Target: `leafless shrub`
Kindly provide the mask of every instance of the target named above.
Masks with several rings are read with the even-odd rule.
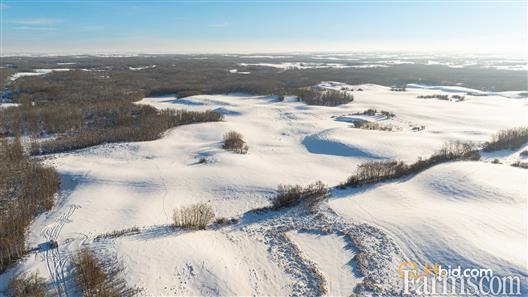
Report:
[[[106,259],[106,261],[99,261],[91,251],[84,249],[79,252],[74,261],[75,273],[75,279],[77,284],[81,290],[83,297],[91,297],[95,296],[100,297],[117,297],[132,296],[136,295],[139,291],[127,287],[126,283],[120,276],[122,269],[118,264],[110,259]]]
[[[400,161],[370,161],[359,165],[357,168],[356,174],[349,177],[345,184],[349,186],[360,186],[366,184],[378,182],[389,178],[393,178],[401,176],[408,170],[408,166]]]
[[[519,148],[528,142],[528,127],[518,127],[499,131],[493,136],[491,141],[486,143],[483,149],[485,152],[489,152],[506,149],[511,150]]]
[[[405,92],[406,90],[406,85],[402,85],[404,86],[395,86],[391,87],[391,89],[389,90],[396,92]]]
[[[359,165],[356,173],[348,178],[340,187],[350,186],[355,187],[361,186],[367,184],[375,183],[418,173],[435,165],[445,162],[455,160],[478,160],[480,155],[475,144],[470,142],[453,141],[447,143],[437,152],[426,159],[419,158],[415,163],[408,165],[400,161],[370,161]]]
[[[463,101],[465,100],[465,96],[461,95],[452,95],[451,98],[453,100],[459,101]]]
[[[388,111],[382,110],[381,109],[380,113],[388,118],[391,118],[397,116],[393,113]]]
[[[238,219],[234,218],[230,218],[220,217],[215,220],[214,223],[218,225],[223,226],[237,223],[238,221]]]
[[[417,98],[422,99],[432,99],[445,100],[449,100],[449,96],[448,95],[434,94],[432,95],[421,95],[417,96]]]
[[[500,160],[496,158],[490,163],[495,164],[501,164]]]
[[[25,297],[29,296],[34,297],[44,297],[53,296],[49,293],[49,289],[45,279],[39,276],[37,272],[32,274],[20,274],[11,279],[5,292],[6,296],[19,297]]]
[[[371,116],[374,116],[377,112],[377,110],[375,109],[369,109],[365,111],[364,110],[363,114]]]
[[[173,215],[173,222],[175,227],[179,227],[193,229],[205,229],[209,223],[215,216],[214,212],[212,208],[209,204],[203,203],[198,203],[190,206],[178,208],[174,210]]]
[[[480,159],[480,154],[478,153],[476,144],[472,142],[454,141],[446,142],[443,147],[436,153],[431,158],[435,157],[446,160],[450,160],[465,159],[476,160]]]
[[[354,114],[360,115],[364,115],[375,116],[376,114],[380,114],[388,118],[396,117],[395,116],[395,114],[391,112],[383,110],[379,111],[378,110],[373,108],[369,108],[369,109],[362,111],[364,112],[358,112]]]
[[[96,236],[95,238],[96,242],[98,240],[110,238],[116,238],[127,235],[138,234],[140,233],[140,229],[138,227],[134,226],[129,228],[118,230],[117,230],[102,234]]]
[[[334,90],[319,90],[315,88],[300,88],[295,91],[295,95],[300,98],[304,102],[309,105],[335,106],[352,102],[354,100],[353,95],[349,94],[345,92]]]
[[[513,163],[512,162],[511,166],[516,167],[522,168],[524,169],[528,169],[528,162],[525,162],[517,161]]]
[[[223,137],[223,148],[240,154],[246,154],[248,150],[248,146],[244,140],[243,135],[235,131],[230,131],[226,133],[225,133]]]
[[[214,222],[216,224],[222,225],[226,224],[227,220],[225,217],[219,217],[221,218],[217,218]]]
[[[414,125],[411,127],[411,131],[416,132],[421,131],[425,129],[425,125],[423,125],[417,126],[419,125]]]
[[[318,181],[304,187],[299,185],[279,185],[278,187],[277,194],[272,201],[272,209],[276,210],[281,208],[286,207],[292,206],[301,202],[306,202],[310,208],[314,205],[321,201],[328,196],[329,192],[327,186],[320,181]]]
[[[396,128],[392,125],[388,124],[389,125],[384,124],[380,124],[376,122],[374,122],[363,120],[357,120],[352,124],[354,124],[354,128],[364,129],[369,130],[388,131],[392,131]]]

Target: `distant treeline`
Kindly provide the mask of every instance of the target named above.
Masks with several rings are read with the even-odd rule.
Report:
[[[185,111],[160,111],[148,105],[134,104],[145,95],[140,91],[134,90],[113,81],[107,81],[83,72],[73,72],[66,75],[43,77],[29,77],[17,80],[13,87],[16,91],[13,100],[20,103],[20,107],[12,107],[0,110],[0,137],[29,136],[32,141],[30,151],[33,154],[53,153],[86,147],[107,142],[154,140],[169,128],[180,125],[208,121],[221,121],[224,116],[212,111],[199,112]],[[52,136],[49,140],[37,141],[39,138]]]

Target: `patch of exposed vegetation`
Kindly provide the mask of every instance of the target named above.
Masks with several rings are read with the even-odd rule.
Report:
[[[36,160],[32,160],[24,154],[20,139],[17,138],[11,141],[0,139],[0,272],[4,271],[8,266],[25,254],[26,250],[25,246],[26,232],[31,220],[38,214],[51,209],[54,203],[54,195],[57,191],[59,186],[59,177],[53,168],[45,167]]]
[[[19,274],[12,279],[11,279],[5,292],[6,296],[19,297],[50,297],[54,295],[50,294],[48,284],[44,278],[39,276],[37,272],[32,274]]]
[[[370,161],[359,165],[355,174],[349,177],[340,187],[357,187],[369,184],[385,181],[419,173],[433,166],[444,162],[456,160],[476,160],[480,159],[480,155],[475,144],[470,142],[464,142],[457,141],[446,143],[441,150],[426,159],[418,159],[415,163],[407,164],[401,161]]]
[[[366,120],[357,120],[353,122],[354,128],[364,129],[368,130],[389,131],[393,131],[397,128],[396,127],[390,124],[381,124],[377,122],[368,121]]]
[[[246,154],[249,148],[241,134],[235,131],[230,131],[226,133],[225,133],[223,137],[223,148],[227,150],[235,152],[241,154]]]
[[[179,110],[170,110],[158,111],[149,106],[143,106],[136,109],[138,116],[134,116],[126,117],[126,108],[124,118],[120,120],[120,124],[100,130],[94,129],[81,130],[77,133],[70,133],[63,135],[51,140],[35,143],[31,147],[31,155],[55,153],[89,147],[103,143],[107,143],[131,141],[148,141],[158,139],[168,129],[176,126],[194,123],[207,122],[222,121],[224,116],[213,111],[206,111],[202,112]]]
[[[386,117],[387,118],[392,118],[396,116],[394,113],[387,111],[383,110],[377,111],[379,110],[372,108],[370,108],[362,112],[353,113],[355,114],[353,115],[362,115],[375,116],[376,114],[380,114]]]
[[[295,91],[295,95],[308,105],[332,106],[336,106],[349,103],[354,100],[353,95],[349,94],[346,92],[334,90],[323,90],[311,87],[313,88],[300,88]]]
[[[406,85],[402,85],[404,86],[395,86],[391,87],[390,91],[399,92],[405,92],[406,90]]]
[[[137,294],[138,290],[129,288],[121,276],[123,269],[115,262],[110,259],[106,259],[105,261],[99,261],[91,251],[84,249],[79,252],[74,261],[75,273],[75,280],[81,291],[83,297],[114,297],[133,296]]]
[[[518,127],[509,129],[502,130],[493,135],[491,141],[486,143],[482,149],[486,152],[491,152],[501,150],[512,150],[517,149],[521,147],[528,142],[528,127]]]
[[[113,231],[102,234],[99,235],[95,237],[95,241],[103,239],[116,238],[123,236],[129,235],[138,234],[140,233],[140,229],[138,227],[134,226],[129,228],[118,230]]]
[[[0,137],[28,136],[34,140],[50,136],[57,136],[52,139],[36,142],[31,147],[31,154],[42,154],[59,152],[82,148],[108,142],[135,141],[143,141],[157,139],[169,128],[180,125],[202,122],[219,121],[223,119],[222,115],[212,111],[198,112],[180,110],[176,111],[171,110],[159,111],[151,106],[133,103],[144,97],[145,93],[141,88],[119,80],[107,79],[86,71],[71,71],[67,73],[51,73],[43,77],[24,77],[16,80],[12,85],[12,100],[21,106],[0,109]]]
[[[528,162],[517,161],[513,163],[512,162],[511,166],[516,167],[522,168],[524,169],[528,169]]]
[[[221,217],[216,219],[215,219],[214,223],[220,226],[225,226],[238,223],[240,221],[236,218],[229,218]]]
[[[210,222],[214,219],[215,215],[213,209],[209,204],[205,203],[199,203],[179,208],[175,209],[173,213],[173,223],[175,227],[179,227],[183,228],[192,229],[204,230]]]
[[[434,94],[432,95],[421,95],[417,96],[417,98],[422,99],[435,99],[447,101],[463,101],[465,100],[465,96],[459,95],[452,95],[450,98],[449,95]]]
[[[277,194],[272,200],[272,209],[274,210],[299,204],[300,202],[306,203],[309,208],[312,208],[324,199],[328,197],[329,193],[328,189],[326,185],[320,181],[304,186],[297,185],[279,185],[277,190]]]

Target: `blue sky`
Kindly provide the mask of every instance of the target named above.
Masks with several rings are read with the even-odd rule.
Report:
[[[497,52],[527,54],[527,2],[518,1],[498,2],[477,2],[431,1],[425,2],[309,1],[278,2],[274,0],[244,1],[103,1],[99,0],[87,1],[3,1],[0,5],[3,53],[124,52],[156,52],[165,53],[214,52],[348,51],[368,50],[385,51],[429,51],[442,52],[457,51],[474,53]]]

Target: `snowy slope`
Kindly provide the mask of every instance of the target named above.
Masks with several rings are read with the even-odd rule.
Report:
[[[371,271],[380,282],[391,277],[390,261],[397,262],[405,257],[445,261],[449,259],[493,265],[499,269],[520,271],[526,258],[519,251],[527,246],[522,241],[523,223],[527,219],[519,214],[526,202],[526,173],[521,169],[481,163],[455,163],[438,166],[412,179],[359,193],[340,191],[330,205],[342,218],[330,215],[326,220],[279,213],[277,218],[254,218],[229,228],[191,233],[168,231],[173,208],[198,202],[210,202],[218,217],[245,217],[248,210],[268,205],[278,184],[307,184],[319,179],[331,186],[337,185],[353,172],[356,165],[368,160],[399,159],[410,162],[421,156],[428,156],[448,140],[486,141],[497,130],[526,124],[526,99],[511,99],[500,96],[469,96],[462,102],[416,99],[418,95],[443,93],[441,90],[413,89],[406,92],[392,92],[386,87],[375,85],[350,86],[326,82],[323,87],[338,89],[343,86],[364,89],[354,92],[355,102],[337,107],[308,106],[300,102],[277,102],[275,97],[253,96],[243,94],[194,96],[187,98],[164,97],[146,98],[137,103],[163,108],[198,110],[217,110],[226,116],[225,122],[196,124],[177,127],[166,132],[163,138],[154,141],[137,143],[107,144],[73,152],[49,156],[45,162],[56,167],[62,178],[61,194],[53,210],[38,217],[31,226],[28,245],[32,247],[51,239],[59,240],[59,254],[36,254],[28,257],[0,277],[0,290],[6,279],[18,271],[37,271],[61,282],[70,271],[67,265],[70,257],[82,246],[93,248],[100,254],[109,253],[126,268],[126,281],[141,288],[144,295],[201,294],[205,293],[231,295],[309,293],[326,283],[328,291],[343,295],[365,276],[354,273],[355,260],[344,264],[356,249],[344,246],[343,229],[361,239],[362,249],[392,253],[392,260],[379,257],[387,271]],[[391,119],[373,117],[367,119],[399,126],[399,131],[372,131],[353,128],[350,122],[339,120],[369,108],[390,111],[397,115]],[[221,150],[222,135],[231,129],[243,134],[249,146],[249,154],[241,155]],[[138,225],[143,230],[140,235],[100,241],[93,240],[97,235]],[[316,239],[294,230],[315,227],[322,229],[334,226],[331,233]],[[322,274],[311,274],[304,258],[311,258]],[[429,225],[419,209],[427,210],[438,225]],[[512,247],[505,251],[495,238]],[[322,254],[319,250],[334,249],[335,254]],[[342,271],[349,271],[343,278],[353,283],[342,284]],[[442,221],[447,217],[457,218],[453,224]],[[415,131],[411,127],[425,125],[425,130]],[[197,163],[202,156],[209,161],[205,164]],[[289,240],[279,236],[286,231]],[[420,247],[416,247],[415,238],[419,238]],[[387,280],[386,287],[395,285]],[[452,244],[449,250],[442,244]],[[455,228],[462,223],[466,228]]]
[[[454,162],[436,166],[416,176],[397,182],[391,182],[363,190],[349,190],[341,191],[328,203],[340,215],[380,227],[399,242],[405,253],[414,261],[421,263],[440,263],[445,266],[482,267],[493,269],[495,273],[504,275],[513,273],[526,275],[527,247],[526,211],[527,175],[526,170],[504,165],[498,165],[480,162]]]
[[[325,234],[310,232],[303,232],[295,231],[288,234],[299,247],[304,255],[309,259],[314,262],[316,267],[318,268],[328,281],[327,288],[328,286],[327,296],[345,296],[353,292],[354,288],[360,283],[361,278],[350,263],[355,255],[350,246],[343,237],[336,234]]]
[[[143,235],[136,238],[128,238],[116,241],[116,248],[122,261],[127,264],[125,270],[128,282],[143,288],[149,288],[144,294],[161,296],[174,295],[180,296],[217,295],[285,295],[289,293],[287,285],[292,283],[287,275],[278,264],[271,261],[268,257],[265,245],[251,239],[242,232],[235,231],[226,234],[218,231],[199,231],[182,234],[153,234]]]

